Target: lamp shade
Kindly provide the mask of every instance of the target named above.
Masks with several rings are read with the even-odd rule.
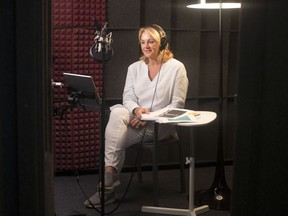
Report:
[[[188,8],[201,9],[217,9],[221,8],[222,9],[226,9],[241,8],[241,3],[233,2],[233,0],[228,1],[230,2],[223,0],[224,1],[214,0],[191,0],[190,2],[189,0],[189,5],[187,5]]]

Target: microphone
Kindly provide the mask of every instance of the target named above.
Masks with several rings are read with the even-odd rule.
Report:
[[[112,32],[111,32],[107,34],[107,23],[103,26],[101,30],[100,29],[98,22],[96,20],[96,27],[97,29],[95,33],[94,43],[90,48],[90,49],[89,53],[91,57],[97,60],[104,61],[110,60],[112,58],[113,52],[112,45],[111,47],[112,41]]]

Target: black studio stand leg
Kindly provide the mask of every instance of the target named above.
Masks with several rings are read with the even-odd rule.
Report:
[[[104,158],[105,150],[105,126],[104,128],[105,122],[105,112],[106,106],[105,83],[105,64],[104,55],[102,52],[102,96],[100,112],[100,128],[101,132],[100,137],[100,150],[99,155],[100,161],[100,169],[99,173],[100,177],[100,182],[101,188],[100,186],[101,202],[101,216],[104,216],[105,214],[105,177],[104,179],[105,171],[105,156]]]
[[[104,70],[105,64],[103,60],[102,65],[102,99],[100,115],[100,128],[101,132],[100,137],[100,173],[99,171],[100,176],[101,188],[100,186],[101,202],[101,216],[104,216],[105,214],[105,182],[104,175],[105,163],[104,159],[105,149],[105,131],[104,127],[105,117],[105,107],[106,103],[105,102],[104,83]]]
[[[105,159],[105,136],[106,106],[106,100],[105,89],[106,79],[105,66],[106,62],[112,58],[113,51],[111,47],[112,39],[112,33],[107,34],[107,23],[100,29],[96,25],[97,30],[96,31],[96,35],[94,39],[95,43],[91,46],[90,51],[90,56],[95,59],[102,62],[102,97],[100,111],[101,118],[100,119],[100,132],[101,130],[100,139],[100,150],[99,154],[100,162],[100,168],[99,172],[100,178],[100,182],[101,188],[100,186],[101,210],[101,216],[105,216]]]

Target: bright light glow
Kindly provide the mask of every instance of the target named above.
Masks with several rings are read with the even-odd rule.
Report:
[[[201,0],[199,4],[192,4],[187,6],[188,8],[201,9],[219,9],[221,7],[222,9],[226,9],[241,8],[241,3],[206,3],[206,0]]]

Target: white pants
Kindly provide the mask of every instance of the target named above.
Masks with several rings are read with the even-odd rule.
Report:
[[[108,123],[106,127],[105,134],[105,166],[112,166],[120,173],[125,160],[125,149],[130,146],[134,144],[140,143],[143,136],[143,142],[148,141],[152,141],[154,137],[154,123],[147,123],[146,131],[143,126],[139,129],[130,127],[129,123],[134,117],[132,113],[122,105],[118,104],[110,108],[111,111]],[[159,140],[164,138],[174,133],[175,133],[175,127],[170,125],[159,125],[159,131],[158,136]],[[145,135],[143,134],[145,130]]]

